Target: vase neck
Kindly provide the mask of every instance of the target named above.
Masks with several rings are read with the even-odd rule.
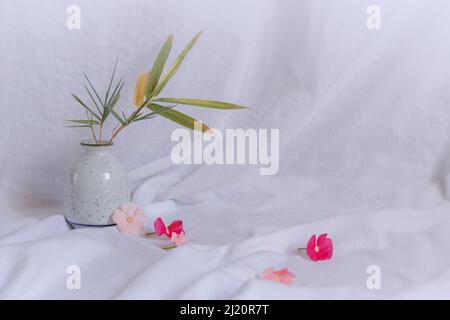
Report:
[[[91,141],[84,141],[80,143],[86,153],[109,153],[111,150],[113,145],[109,143],[105,142],[101,141],[103,142],[98,143]]]

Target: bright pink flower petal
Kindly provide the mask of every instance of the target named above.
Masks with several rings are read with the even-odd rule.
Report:
[[[313,237],[312,235],[309,241],[308,241],[306,250],[307,254],[312,261],[317,261],[316,244],[316,236],[314,233]]]
[[[166,233],[166,227],[161,218],[162,217],[160,217],[156,219],[154,223],[154,229],[157,236],[161,236],[161,235]]]
[[[326,260],[331,259],[333,252],[333,243],[331,239],[327,238],[327,234],[323,234],[318,237],[317,244],[317,246],[320,248],[319,255],[320,260]]]
[[[308,242],[306,250],[307,254],[312,261],[326,260],[331,259],[333,252],[333,244],[331,239],[327,238],[327,234],[322,234],[316,239],[316,235],[313,235]]]
[[[155,220],[154,225],[154,229],[157,236],[162,236],[160,235],[165,234],[168,238],[172,238],[173,233],[177,234],[178,235],[184,235],[185,233],[183,227],[183,221],[179,220],[177,220],[173,221],[167,228],[161,218],[160,217]]]
[[[321,234],[317,239],[317,244],[318,246],[322,246],[328,241],[326,240],[330,240],[327,237],[328,234],[326,232],[325,234]]]
[[[172,233],[176,233],[179,235],[183,233],[184,233],[183,225],[183,221],[179,220],[176,220],[172,222],[167,229],[168,232],[166,233],[169,238],[172,236]]]

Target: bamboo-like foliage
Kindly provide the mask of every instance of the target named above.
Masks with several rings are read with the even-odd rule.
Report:
[[[173,45],[173,35],[168,36],[155,59],[151,70],[138,76],[133,99],[135,110],[128,115],[123,112],[117,112],[115,108],[121,96],[121,91],[124,85],[123,79],[115,80],[117,65],[116,61],[109,83],[107,91],[102,98],[86,74],[83,73],[87,82],[84,87],[91,103],[87,104],[76,94],[70,94],[86,112],[86,119],[75,119],[67,120],[73,124],[69,127],[89,128],[96,144],[111,144],[118,134],[133,123],[144,120],[148,120],[158,116],[161,116],[178,124],[190,129],[195,129],[194,125],[197,120],[190,116],[174,109],[178,104],[207,108],[227,110],[236,109],[242,109],[246,107],[233,103],[211,100],[184,98],[173,98],[159,97],[160,94],[179,69],[184,59],[196,43],[202,32],[198,32],[169,67],[165,74],[164,69]],[[103,128],[110,115],[119,123],[113,130],[109,139],[104,140]],[[200,129],[204,132],[210,129],[206,124]]]

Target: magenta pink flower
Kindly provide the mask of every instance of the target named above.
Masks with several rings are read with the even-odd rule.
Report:
[[[316,242],[316,235],[314,234],[310,239],[307,244],[306,252],[309,257],[312,261],[327,260],[331,259],[333,252],[333,243],[331,239],[327,238],[327,234],[322,234],[318,237]]]
[[[154,229],[157,236],[162,236],[160,235],[165,234],[168,238],[172,239],[172,233],[176,233],[178,235],[184,234],[185,233],[183,227],[183,221],[179,220],[177,220],[173,221],[167,228],[161,218],[160,217],[155,220],[154,225]]]
[[[117,225],[119,232],[129,235],[136,236],[140,236],[144,234],[144,226],[148,219],[147,218],[143,210],[138,208],[132,203],[127,203],[123,205],[119,209],[115,210],[113,216],[113,220]]]
[[[290,284],[294,281],[295,277],[296,276],[287,269],[289,268],[285,268],[277,271],[274,271],[272,267],[265,270],[262,275],[263,279],[271,281],[274,281],[286,284]]]

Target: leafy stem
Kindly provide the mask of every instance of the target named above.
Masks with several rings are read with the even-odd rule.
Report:
[[[147,73],[139,75],[133,99],[136,109],[127,117],[124,112],[118,113],[115,108],[121,96],[121,91],[124,85],[122,77],[116,83],[115,78],[118,62],[116,61],[103,100],[87,75],[83,73],[87,83],[83,85],[91,101],[89,105],[72,92],[71,96],[86,110],[87,119],[81,119],[67,120],[75,124],[70,127],[89,127],[95,143],[99,144],[103,143],[112,144],[114,139],[126,128],[135,122],[151,119],[160,115],[165,118],[190,129],[196,129],[195,124],[197,120],[177,110],[172,110],[177,104],[206,108],[227,110],[232,109],[241,109],[247,107],[231,103],[212,100],[207,100],[184,98],[160,98],[159,95],[179,69],[181,64],[203,32],[198,32],[168,68],[164,75],[164,71],[173,43],[173,36],[171,35],[167,38],[156,57],[151,70]],[[111,114],[119,123],[113,130],[109,140],[103,142],[105,124]],[[199,130],[206,132],[210,128],[204,124]],[[145,110],[150,111],[145,114]]]
[[[95,143],[102,143],[104,126],[109,116],[114,110],[114,108],[120,98],[120,94],[124,84],[122,77],[116,84],[111,92],[114,83],[118,60],[116,60],[107,91],[103,100],[100,97],[100,95],[87,75],[84,72],[83,74],[87,82],[88,83],[83,85],[94,107],[90,107],[76,95],[72,93],[72,95],[77,102],[85,109],[87,116],[87,120],[67,120],[79,125],[74,127],[89,127]],[[96,133],[94,127],[98,127],[97,134]]]
[[[124,117],[121,122],[121,124],[113,130],[112,135],[109,141],[108,140],[108,144],[112,144],[113,141],[120,132],[133,122],[136,116],[137,115],[138,115],[148,102],[149,100],[148,98],[144,103],[127,118]]]

